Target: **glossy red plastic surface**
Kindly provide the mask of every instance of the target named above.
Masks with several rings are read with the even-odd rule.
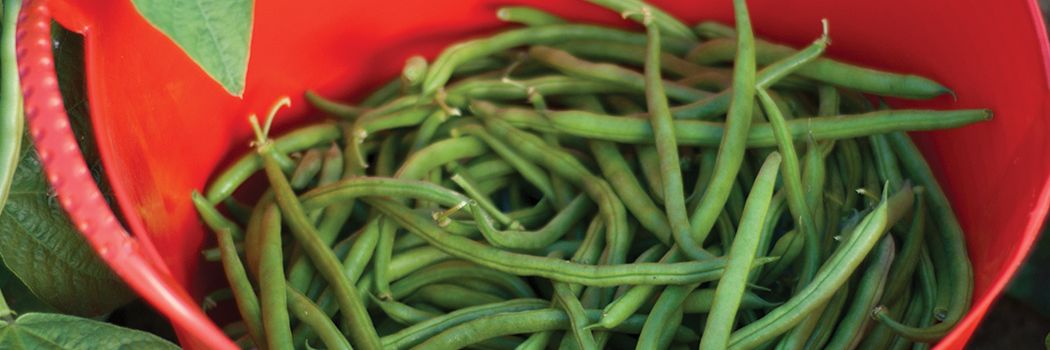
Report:
[[[503,0],[257,1],[247,86],[243,99],[229,96],[173,44],[137,15],[128,0],[51,0],[47,3],[59,23],[85,35],[87,75],[91,111],[104,164],[130,229],[143,244],[145,257],[154,245],[174,282],[166,284],[198,296],[221,280],[218,266],[202,264],[198,251],[209,241],[187,197],[191,190],[203,188],[212,174],[232,158],[249,150],[248,113],[262,111],[280,95],[293,96],[293,108],[275,121],[279,131],[304,121],[311,112],[300,97],[305,89],[315,89],[328,96],[355,98],[397,73],[408,56],[421,53],[433,58],[448,43],[503,28],[493,14],[500,4],[532,4],[577,19],[630,27],[616,15],[580,1]],[[890,101],[895,106],[935,108],[992,108],[996,115],[994,121],[955,130],[915,135],[949,196],[966,232],[975,271],[974,307],[960,326],[939,345],[939,349],[960,349],[1025,256],[1041,228],[1050,199],[1050,122],[1047,118],[1050,91],[1047,38],[1035,0],[991,1],[919,1],[751,0],[750,5],[757,34],[794,45],[804,45],[820,35],[820,18],[829,18],[832,41],[830,56],[879,68],[921,74],[943,83],[956,91],[958,101],[946,96],[932,101]],[[731,21],[730,0],[650,1],[690,22],[702,19]],[[198,327],[191,331],[186,317],[171,314],[184,343],[206,336]]]

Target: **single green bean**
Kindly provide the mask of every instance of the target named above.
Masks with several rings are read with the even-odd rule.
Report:
[[[641,67],[645,61],[645,46],[620,43],[593,41],[571,41],[552,46],[560,50],[563,50],[573,55],[589,59],[606,60],[614,63],[625,64]],[[675,76],[684,77],[707,73],[729,73],[723,69],[696,65],[670,53],[660,52],[661,67],[665,72]]]
[[[540,26],[567,23],[564,19],[548,12],[533,7],[525,6],[506,6],[498,9],[496,15],[501,21],[522,24],[529,26]]]
[[[461,261],[452,261],[442,263],[423,269],[399,279],[391,288],[395,299],[400,299],[427,285],[439,283],[444,281],[468,279],[473,280],[481,280],[489,282],[519,298],[528,298],[536,296],[531,288],[521,279],[511,275]]]
[[[905,289],[909,287],[916,268],[920,262],[922,254],[922,249],[925,244],[926,212],[924,188],[916,186],[916,208],[912,215],[912,218],[897,259],[891,268],[890,273],[894,278],[888,281],[885,290],[883,302],[897,299]]]
[[[927,99],[952,91],[934,81],[914,75],[892,73],[849,64],[826,58],[820,58],[800,68],[796,73],[800,76],[848,88],[879,95],[918,99]],[[708,41],[693,49],[686,58],[693,62],[706,65],[732,60],[737,49],[736,41],[727,37]],[[756,60],[759,65],[770,64],[796,52],[793,48],[760,40],[756,44]]]
[[[695,259],[704,256],[700,245],[709,233],[726,201],[744,158],[746,149],[746,137],[751,126],[756,71],[754,47],[754,37],[751,27],[749,13],[743,0],[734,0],[734,14],[738,28],[738,46],[734,69],[733,91],[726,121],[725,136],[721,139],[713,176],[699,204],[690,217],[691,228],[688,232],[673,231],[676,243],[691,258]]]
[[[615,64],[590,62],[580,59],[565,51],[543,46],[532,46],[529,50],[530,57],[547,65],[562,73],[570,76],[623,86],[633,91],[641,92],[646,90],[646,81],[641,74],[635,71]],[[661,77],[660,82],[665,88],[669,97],[677,101],[686,102],[692,102],[708,97],[709,93],[672,82],[664,81]],[[657,49],[655,62],[659,62],[659,47]]]
[[[0,212],[2,212],[10,193],[15,171],[18,165],[25,121],[22,99],[22,92],[20,88],[15,46],[16,36],[16,25],[22,1],[15,0],[3,2],[2,20],[0,24],[3,28],[0,32],[0,85]]]
[[[304,324],[312,328],[319,336],[327,349],[342,349],[347,350],[352,349],[349,342],[340,332],[338,328],[328,316],[315,304],[307,297],[290,287],[286,288],[289,311]]]
[[[667,35],[693,42],[698,40],[695,34],[683,23],[666,12],[651,5],[641,0],[586,0],[589,2],[612,10],[628,18],[633,18],[640,23],[644,25],[652,24]],[[638,16],[629,16],[632,14],[639,11],[647,12],[648,19],[643,19]]]
[[[225,218],[201,195],[195,190],[191,195],[194,205],[202,219],[215,234],[220,251],[223,268],[234,297],[238,310],[255,345],[260,348],[267,348],[260,308],[260,303],[234,245],[234,232],[240,231],[237,225]]]
[[[311,181],[315,180],[321,169],[322,165],[322,151],[317,148],[312,148],[305,152],[292,173],[289,181],[293,189],[301,190],[307,187]]]
[[[456,67],[468,61],[488,56],[507,49],[524,45],[541,45],[562,42],[566,40],[597,40],[637,44],[642,45],[646,40],[644,36],[636,33],[596,26],[576,24],[556,24],[544,26],[522,28],[503,32],[491,37],[463,42],[448,47],[434,62],[429,70],[423,85],[423,96],[432,96],[448,81]],[[681,54],[690,45],[687,41],[667,39],[667,51]]]
[[[649,40],[646,49],[646,58],[644,71],[645,81],[645,92],[650,119],[656,141],[655,145],[659,158],[658,162],[662,187],[655,192],[663,192],[665,211],[672,232],[684,232],[678,235],[687,235],[690,229],[689,215],[686,209],[686,205],[683,180],[677,142],[675,138],[671,114],[661,75],[660,60],[660,50],[661,46],[659,25],[650,14],[651,9],[647,7],[643,11],[648,19],[644,20]],[[693,258],[705,256],[705,254],[698,254]],[[700,247],[699,252],[704,251]]]
[[[865,271],[860,277],[859,283],[855,289],[856,293],[853,297],[853,301],[847,312],[839,322],[838,328],[828,344],[828,348],[843,349],[851,349],[857,347],[871,323],[870,311],[876,306],[883,294],[889,275],[891,265],[894,261],[895,247],[892,235],[887,235],[873,253]]]
[[[342,119],[348,120],[352,120],[356,118],[366,110],[365,108],[345,104],[331,100],[324,97],[311,90],[307,90],[304,95],[306,101],[316,108],[323,112]]]
[[[277,206],[270,206],[263,215],[263,226],[259,236],[260,252],[257,280],[259,284],[262,319],[266,337],[266,343],[270,349],[288,349],[293,347],[292,338],[286,291],[286,282],[283,270],[283,263],[281,243],[281,214]]]
[[[383,300],[374,296],[371,301],[379,306],[382,312],[399,324],[410,325],[422,322],[440,316],[440,313],[433,312],[419,309],[403,303],[391,300]]]
[[[728,346],[735,319],[747,287],[748,277],[755,260],[767,212],[770,206],[781,160],[780,154],[775,152],[769,155],[760,169],[746,203],[735,238],[729,251],[725,271],[716,289],[712,305],[700,344],[700,349],[722,349]]]
[[[409,302],[420,301],[428,303],[445,310],[454,310],[481,305],[503,302],[505,299],[499,296],[481,291],[474,287],[466,287],[456,284],[434,284],[421,287],[414,293],[404,300]]]
[[[958,127],[991,119],[991,113],[986,110],[931,111],[923,110],[892,110],[850,115],[808,118],[791,120],[786,123],[794,140],[809,135],[817,141],[850,138],[897,131],[920,131]],[[565,134],[586,138],[633,144],[650,144],[654,142],[653,131],[645,119],[616,117],[577,110],[567,111],[555,111],[548,114],[549,122],[542,126]],[[686,120],[674,120],[675,136],[683,146],[717,146],[726,130],[726,123]],[[772,127],[765,123],[756,123],[746,135],[739,138],[749,149],[775,146],[776,142]],[[532,122],[539,122],[538,114]],[[533,127],[516,123],[520,127]]]
[[[543,227],[534,231],[514,230],[497,231],[487,219],[480,215],[482,210],[474,210],[475,216],[475,221],[488,242],[497,247],[519,250],[538,250],[548,246],[564,236],[585,216],[593,211],[593,203],[586,196],[581,194],[572,200],[566,208],[557,214]]]
[[[682,305],[687,296],[700,285],[698,284],[691,284],[687,285],[676,285],[665,288],[658,298],[643,327],[635,349],[664,349],[668,347],[672,339],[664,336],[668,328],[673,329],[680,323],[683,314]]]

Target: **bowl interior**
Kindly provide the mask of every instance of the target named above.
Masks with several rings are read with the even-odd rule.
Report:
[[[531,4],[575,19],[632,27],[616,15],[580,1],[414,0],[358,1],[319,0],[306,3],[282,1],[257,1],[250,63],[244,99],[229,96],[174,45],[142,20],[127,1],[66,0],[56,7],[56,18],[65,26],[85,34],[89,100],[98,146],[124,215],[135,234],[152,242],[178,281],[197,296],[219,280],[217,266],[201,265],[199,250],[209,241],[187,197],[191,190],[201,189],[220,166],[249,150],[250,129],[245,115],[264,111],[279,95],[293,96],[293,108],[275,121],[278,132],[309,119],[312,112],[300,97],[309,88],[328,96],[353,99],[398,73],[406,57],[420,53],[433,58],[446,44],[506,27],[493,16],[498,4]],[[953,89],[959,98],[944,97],[929,101],[890,101],[897,106],[932,108],[992,108],[996,115],[994,121],[955,130],[915,135],[943,185],[967,233],[967,242],[975,269],[975,305],[969,316],[943,345],[960,347],[1028,250],[1041,225],[1048,203],[1047,179],[1050,175],[1050,126],[1047,121],[1048,82],[1046,37],[1035,1],[915,1],[754,0],[749,3],[757,34],[800,47],[819,36],[821,17],[830,20],[830,56],[883,69],[915,73],[930,77]],[[730,1],[650,1],[689,22],[706,18],[731,23]]]

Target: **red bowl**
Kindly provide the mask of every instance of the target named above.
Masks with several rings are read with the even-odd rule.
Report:
[[[326,95],[354,99],[396,73],[411,54],[435,55],[448,43],[505,28],[493,15],[502,0],[266,1],[257,1],[246,90],[243,99],[229,96],[172,43],[144,21],[127,0],[32,0],[24,8],[18,29],[19,61],[31,130],[52,184],[76,223],[107,262],[129,285],[171,319],[188,348],[228,348],[232,345],[200,311],[195,302],[208,286],[221,282],[218,266],[202,263],[198,252],[210,242],[188,198],[190,191],[203,188],[213,173],[234,157],[249,150],[248,113],[262,111],[280,95],[293,95],[293,109],[276,121],[278,131],[304,122],[313,111],[300,99],[305,89],[315,89]],[[884,69],[921,74],[943,83],[956,91],[958,101],[945,97],[930,101],[893,101],[894,105],[930,108],[992,108],[996,116],[993,121],[959,129],[914,135],[934,168],[964,227],[975,273],[974,306],[965,319],[937,348],[960,350],[1023,259],[1041,228],[1050,198],[1050,125],[1048,121],[1048,43],[1036,0],[995,1],[893,0],[859,2],[826,0],[752,0],[750,4],[755,30],[761,36],[801,46],[820,35],[819,19],[829,18],[833,44],[828,51],[829,56]],[[51,17],[69,29],[84,34],[88,94],[98,147],[123,215],[133,235],[128,236],[98,196],[69,131],[54,76],[47,30]],[[731,1],[651,1],[688,21],[707,19],[731,22]],[[575,19],[630,27],[616,15],[580,1],[513,0],[542,7]]]

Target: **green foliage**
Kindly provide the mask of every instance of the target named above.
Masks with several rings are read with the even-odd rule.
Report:
[[[143,17],[156,28],[166,35],[188,54],[205,72],[224,87],[232,95],[241,96],[244,90],[253,22],[253,0],[133,0],[134,5]]]

